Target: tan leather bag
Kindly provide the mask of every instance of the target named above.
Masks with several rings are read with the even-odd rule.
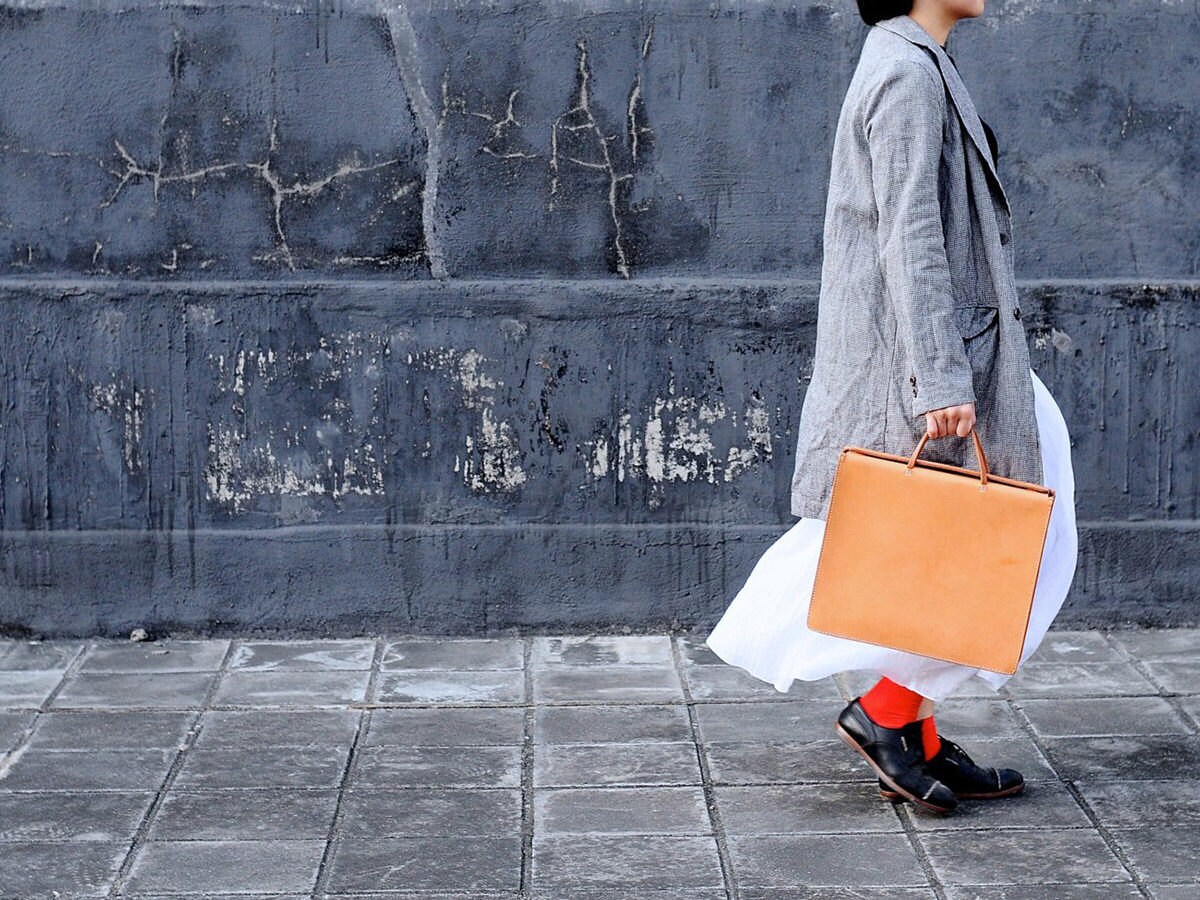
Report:
[[[910,457],[853,446],[844,447],[837,464],[807,622],[812,630],[1005,674],[1014,674],[1020,661],[1054,498],[1053,488],[990,474],[979,435],[972,429],[979,471],[918,458],[930,436],[924,435]]]

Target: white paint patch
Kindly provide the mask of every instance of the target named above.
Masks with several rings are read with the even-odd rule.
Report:
[[[528,482],[528,475],[523,467],[517,429],[496,415],[497,391],[504,383],[486,372],[487,358],[473,348],[463,351],[456,348],[439,347],[408,353],[406,359],[412,368],[442,375],[454,385],[464,408],[479,411],[478,425],[465,439],[465,456],[456,455],[454,469],[471,489],[480,493],[511,491]]]
[[[335,500],[350,495],[383,495],[383,474],[372,445],[366,443],[340,460],[341,477],[337,477],[335,459],[331,453],[314,460],[304,449],[296,448],[282,455],[277,454],[278,436],[269,431],[252,437],[229,425],[208,423],[208,459],[203,473],[210,499],[240,512],[255,499],[265,496],[326,496]]]
[[[703,400],[688,394],[676,394],[673,380],[666,396],[654,399],[641,430],[635,428],[632,414],[626,410],[620,415],[617,428],[616,477],[621,481],[640,475],[653,483],[703,481],[712,484],[722,480],[730,481],[757,463],[771,459],[772,447],[769,413],[760,398],[754,397],[740,415],[728,409],[724,402]],[[590,469],[593,479],[603,478],[609,473],[607,440],[598,440],[590,446]],[[712,431],[720,423],[724,433],[731,427],[745,434],[744,443],[729,446],[725,453],[719,450]]]
[[[145,405],[144,393],[136,388],[126,388],[114,381],[106,384],[92,384],[87,393],[94,409],[108,414],[119,421],[123,432],[123,460],[127,472],[134,473],[141,469],[139,450],[143,438]]]

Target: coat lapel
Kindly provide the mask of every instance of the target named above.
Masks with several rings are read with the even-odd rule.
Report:
[[[960,118],[992,175],[1006,210],[1009,205],[994,164],[980,118],[954,65],[936,40],[907,14],[876,22],[876,27],[883,28],[931,51],[937,63]]]

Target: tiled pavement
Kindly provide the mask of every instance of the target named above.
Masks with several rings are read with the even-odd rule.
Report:
[[[1039,652],[999,696],[980,683],[939,707],[940,728],[983,762],[1016,765],[1030,782],[1024,795],[1005,801],[965,803],[948,818],[881,801],[868,768],[832,735],[833,718],[864,678],[795,684],[786,695],[715,658],[698,637],[663,635],[299,641],[0,641],[0,897],[9,898],[141,897],[338,898],[532,897],[570,900],[868,898],[1198,898],[1200,890],[1200,630],[1050,633]]]

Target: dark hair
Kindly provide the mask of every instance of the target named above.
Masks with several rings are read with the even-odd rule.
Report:
[[[858,9],[862,18],[867,25],[873,25],[879,21],[896,16],[910,13],[913,5],[913,0],[857,0]]]

